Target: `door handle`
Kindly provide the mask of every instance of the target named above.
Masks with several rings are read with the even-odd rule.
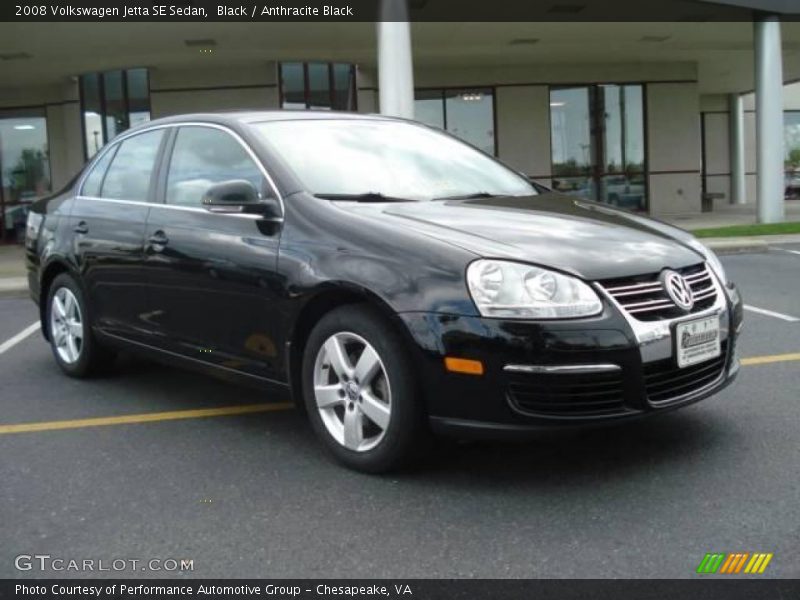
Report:
[[[88,232],[88,226],[86,222],[84,221],[80,221],[73,229],[75,233],[82,234],[87,234]]]
[[[153,249],[160,249],[157,247],[162,247],[168,244],[169,240],[165,233],[160,230],[155,232],[150,236],[148,240],[151,245],[157,248]]]

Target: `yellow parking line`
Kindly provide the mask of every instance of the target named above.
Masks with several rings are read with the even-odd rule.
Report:
[[[0,435],[18,433],[59,430],[103,426],[201,418],[281,411],[293,408],[293,403],[254,404],[215,408],[195,409],[93,418],[55,421],[0,425]],[[745,358],[740,361],[743,366],[751,366],[793,361],[800,361],[800,353],[790,353],[788,354],[760,356]]]
[[[781,362],[800,361],[800,353],[790,353],[788,354],[774,355],[750,357],[741,359],[741,364],[744,366],[760,365]]]
[[[105,417],[55,421],[0,425],[0,434],[32,432],[115,425],[213,417],[287,410],[293,408],[293,403],[273,403],[269,404],[255,404],[224,407],[148,413]]]

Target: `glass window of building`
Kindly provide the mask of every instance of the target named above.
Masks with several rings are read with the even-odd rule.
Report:
[[[281,107],[285,109],[299,109],[353,111],[357,111],[355,65],[344,63],[310,62],[293,62],[279,64],[279,72],[281,99]]]
[[[423,123],[443,129],[491,155],[496,154],[495,142],[493,88],[482,88],[480,89],[421,89],[415,91],[415,118]]]
[[[559,191],[633,210],[645,210],[647,205],[646,166],[644,135],[643,89],[641,85],[619,85],[608,84],[552,88],[550,96],[553,187]]]
[[[24,228],[28,207],[31,202],[51,192],[51,178],[48,145],[47,124],[44,109],[29,110],[0,110],[0,241],[15,240]]]
[[[414,118],[419,121],[440,129],[445,129],[445,113],[443,99],[442,90],[432,90],[424,89],[415,91],[414,114]]]
[[[785,125],[784,131],[785,165],[785,197],[788,199],[800,199],[800,111],[787,111],[784,113]]]
[[[551,89],[550,99],[551,125],[552,165],[553,184],[555,189],[561,192],[591,198],[595,196],[593,178],[595,158],[590,111],[590,88],[586,87]]]
[[[150,108],[149,82],[147,69],[141,68],[131,69],[126,72],[127,76],[127,88],[128,116],[129,126],[134,127],[150,120],[151,115]]]
[[[107,139],[111,139],[128,128],[128,116],[127,112],[123,86],[123,73],[120,71],[114,71],[103,74],[102,78],[104,87],[103,92],[103,97],[105,101],[104,113],[106,135]]]
[[[87,74],[80,76],[80,84],[83,121],[84,140],[87,159],[92,157],[107,142],[123,131],[150,119],[150,105],[148,73],[146,68],[127,69]]]

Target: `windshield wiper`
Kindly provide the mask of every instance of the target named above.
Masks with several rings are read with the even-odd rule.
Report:
[[[501,195],[487,192],[477,192],[473,193],[450,196],[433,198],[437,201],[456,200],[478,199],[485,198],[492,198],[501,197]]]
[[[377,203],[384,202],[416,202],[412,199],[388,196],[378,192],[366,192],[358,194],[334,193],[320,193],[314,194],[315,197],[323,199],[332,200],[363,202],[373,202]]]

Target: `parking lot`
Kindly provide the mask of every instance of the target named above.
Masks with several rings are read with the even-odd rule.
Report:
[[[192,572],[132,571],[111,574],[122,576],[267,577],[525,577],[532,578],[691,577],[707,552],[766,552],[775,554],[763,577],[800,577],[800,479],[800,245],[784,245],[763,253],[722,257],[730,277],[738,282],[748,307],[740,351],[745,362],[737,382],[719,395],[683,410],[624,426],[582,432],[549,433],[530,443],[442,443],[419,470],[387,477],[359,475],[331,463],[302,418],[282,398],[131,358],[122,360],[112,375],[85,382],[63,377],[39,333],[6,343],[36,320],[36,307],[27,299],[0,297],[0,577],[109,576],[105,573],[18,571],[13,564],[19,554],[45,554],[66,559],[192,559]]]

